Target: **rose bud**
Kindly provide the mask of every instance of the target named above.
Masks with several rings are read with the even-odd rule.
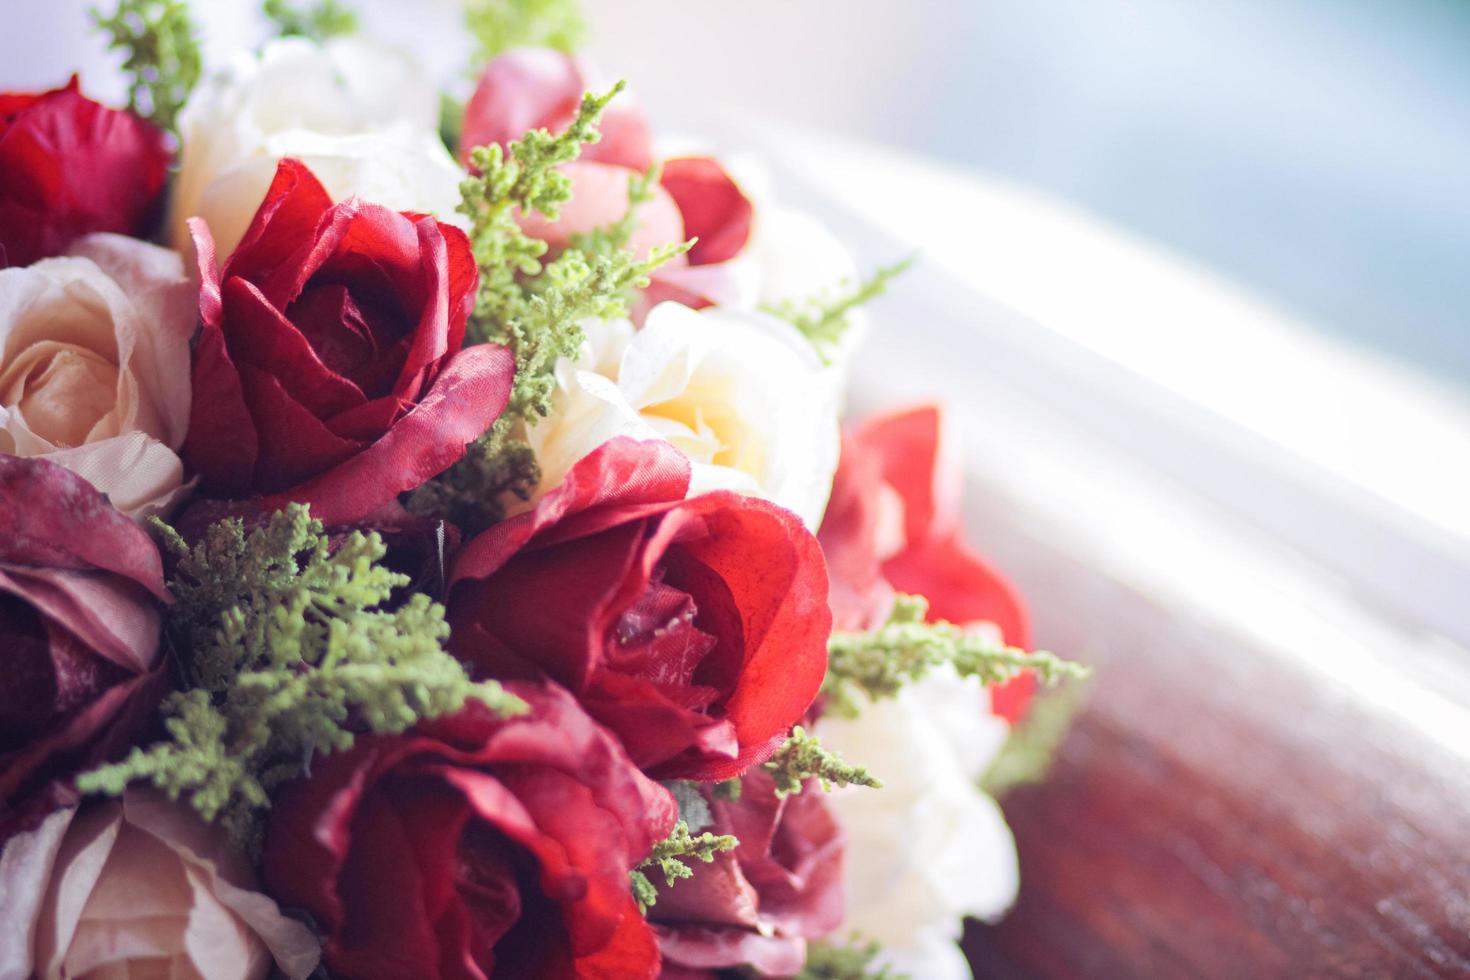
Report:
[[[203,283],[200,298],[201,328],[193,366],[194,410],[185,450],[208,492],[228,498],[258,497],[266,510],[301,501],[328,525],[359,521],[451,465],[496,419],[508,396],[514,368],[511,352],[493,344],[460,349],[479,276],[464,233],[426,216],[396,212],[351,198],[334,206],[316,178],[299,161],[281,161],[270,190],[243,239],[222,269],[216,266],[209,229],[193,221]]]
[[[844,836],[826,805],[824,794],[814,784],[799,794],[778,799],[771,775],[754,768],[741,779],[739,799],[726,800],[707,793],[713,824],[700,830],[737,836],[741,844],[732,851],[718,853],[711,864],[691,863],[693,876],[662,888],[649,912],[666,964],[713,978],[718,969],[749,966],[766,976],[789,976],[799,972],[806,959],[806,941],[828,935],[840,925],[843,915],[842,869]]]
[[[111,231],[145,238],[156,213],[171,157],[162,131],[128,112],[110,109],[81,95],[75,75],[65,87],[41,94],[0,94],[0,267],[28,265],[42,258],[61,254],[74,239],[92,232]]]
[[[998,629],[1005,643],[1025,648],[1031,643],[1026,607],[1011,583],[966,545],[961,515],[962,472],[937,407],[931,406],[870,418],[845,436],[832,494],[819,534],[831,577],[833,610],[838,629],[865,629],[879,626],[888,614],[895,591],[927,597],[931,619]],[[1030,674],[1023,674],[991,691],[992,711],[1013,722],[1022,715],[1035,682]]]
[[[285,785],[274,802],[264,856],[266,883],[282,904],[306,908],[322,932],[324,961],[331,974],[367,980],[405,977],[655,977],[659,961],[656,941],[630,892],[629,873],[674,826],[677,807],[668,792],[639,773],[613,737],[586,715],[569,694],[554,685],[512,683],[506,687],[530,706],[526,715],[499,720],[478,702],[402,736],[360,738],[351,750],[319,759],[309,778]]]
[[[222,833],[200,821],[194,812],[152,790],[130,789],[121,800],[55,811],[36,830],[12,837],[0,859],[0,976],[52,978],[95,976],[189,976],[223,980],[265,980],[274,962],[285,976],[297,980],[313,973],[319,958],[319,945],[305,925],[282,915],[276,903],[256,890],[254,873],[245,859],[229,847]]]
[[[744,278],[727,264],[744,252],[752,237],[754,208],[748,196],[717,160],[707,156],[682,156],[662,161],[660,183],[650,188],[652,198],[640,205],[630,246],[641,256],[653,247],[698,238],[692,250],[659,266],[633,314],[638,323],[659,301],[670,300],[698,309],[714,305],[733,305],[745,297]],[[573,120],[584,92],[604,88],[583,60],[551,49],[523,48],[502,54],[488,64],[463,114],[461,158],[467,165],[472,148],[493,143],[505,147],[529,130],[539,127],[558,134]],[[572,195],[554,222],[534,213],[521,218],[527,233],[548,243],[552,255],[564,248],[573,236],[618,222],[628,210],[629,178],[648,170],[654,160],[648,122],[626,92],[610,102],[597,124],[602,140],[584,146],[578,159],[562,168],[572,184]]]
[[[451,651],[482,673],[496,677],[548,676],[571,689],[591,715],[618,734],[636,763],[655,778],[726,779],[767,758],[811,703],[825,674],[829,626],[824,563],[816,541],[797,516],[768,502],[724,490],[685,500],[691,471],[687,459],[667,443],[617,438],[583,458],[532,510],[488,529],[462,547],[450,575]]]
[[[186,275],[178,253],[119,235],[94,233],[72,243],[65,256],[45,259],[25,268],[0,269],[0,453],[45,458],[82,475],[124,512],[136,517],[168,510],[183,484],[183,465],[176,452],[183,444],[189,420],[189,344],[197,323],[198,289]]]
[[[159,662],[160,604],[168,599],[159,552],[144,529],[114,509],[90,484],[68,470],[46,461],[0,456],[0,545],[0,664],[6,680],[0,687],[0,841],[76,797],[71,777],[126,749],[132,737],[146,724],[167,680]]]
[[[592,91],[600,93],[609,88],[582,59],[550,48],[516,48],[495,58],[486,66],[463,113],[460,151],[462,161],[468,166],[470,151],[480,146],[499,145],[505,150],[530,130],[541,128],[553,133],[563,133],[576,115],[584,93]],[[653,160],[649,125],[644,114],[626,91],[614,99],[605,110],[598,124],[601,140],[583,147],[579,160],[610,164],[637,171],[647,170]],[[622,185],[624,209],[626,209],[626,181]]]

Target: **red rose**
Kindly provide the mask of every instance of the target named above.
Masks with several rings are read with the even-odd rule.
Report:
[[[741,846],[715,856],[712,864],[692,863],[693,876],[662,888],[650,914],[667,967],[685,969],[684,976],[714,976],[714,970],[749,965],[764,975],[788,976],[799,972],[806,959],[806,941],[828,935],[840,925],[844,911],[842,881],[843,835],[815,784],[799,795],[778,799],[771,776],[756,768],[743,776],[739,800],[726,801],[707,796],[713,818],[712,833],[736,835]]]
[[[55,463],[0,454],[0,608],[0,791],[0,841],[77,797],[69,778],[120,752],[147,721],[161,691],[159,604],[167,599],[160,556],[149,536],[83,479]]]
[[[290,159],[281,161],[273,182],[243,239],[221,270],[217,267],[207,226],[191,221],[201,265],[201,325],[193,366],[193,408],[185,452],[209,492],[230,497],[260,495],[268,509],[293,501],[311,504],[313,515],[332,525],[356,522],[450,466],[497,417],[509,394],[514,368],[511,352],[491,344],[460,350],[479,275],[466,238],[459,230],[426,216],[394,212],[353,198],[335,205],[305,165]]]
[[[526,716],[501,721],[477,703],[404,736],[360,738],[352,750],[318,760],[309,779],[287,785],[275,799],[263,858],[268,891],[285,906],[306,908],[322,933],[324,962],[335,975],[357,978],[635,978],[656,976],[659,960],[655,939],[632,898],[628,874],[671,829],[677,815],[671,796],[635,769],[614,738],[584,714],[572,697],[554,685],[508,684],[532,709]]]
[[[962,473],[957,460],[949,455],[939,408],[930,406],[871,418],[845,436],[832,496],[819,533],[831,576],[833,613],[839,629],[864,629],[878,625],[886,615],[895,591],[928,597],[930,617],[960,624],[987,622],[997,625],[1006,643],[1028,648],[1031,636],[1025,605],[1012,585],[965,544],[961,515]],[[992,691],[992,710],[1013,722],[1022,714],[1033,686],[1032,676],[1026,673]]]
[[[43,258],[61,254],[72,241],[88,233],[106,231],[144,237],[157,209],[171,157],[162,131],[130,113],[107,108],[80,95],[75,75],[65,87],[41,94],[0,94],[0,267],[28,265]]]
[[[811,703],[823,679],[830,622],[824,564],[818,543],[795,515],[763,500],[723,491],[685,500],[689,480],[689,461],[667,443],[613,439],[579,462],[534,510],[494,526],[462,547],[450,576],[451,650],[491,677],[549,676],[573,690],[590,714],[619,735],[636,763],[656,778],[725,779],[766,758]]]

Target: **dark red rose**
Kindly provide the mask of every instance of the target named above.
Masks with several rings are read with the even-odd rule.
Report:
[[[845,435],[832,495],[819,534],[831,575],[833,616],[840,629],[865,629],[878,625],[887,615],[895,591],[926,596],[930,601],[929,616],[962,625],[979,622],[995,623],[1007,643],[1025,648],[1032,642],[1025,605],[1010,582],[966,545],[961,517],[962,473],[956,459],[950,457],[940,410],[930,406],[871,418]],[[1025,673],[992,691],[992,710],[1014,723],[1023,714],[1035,681]]]
[[[217,267],[207,226],[192,220],[201,273],[201,326],[193,367],[193,408],[185,452],[209,493],[232,498],[260,496],[267,510],[295,501],[311,504],[313,515],[332,525],[356,522],[450,466],[497,417],[508,396],[514,368],[511,352],[491,344],[461,349],[479,275],[464,233],[426,216],[399,213],[353,198],[335,205],[305,165],[290,159],[281,161],[273,182],[243,239],[221,270]]]
[[[632,898],[628,874],[672,828],[678,809],[667,792],[637,771],[614,738],[587,716],[568,693],[554,685],[508,684],[531,707],[528,715],[501,721],[475,701],[457,715],[423,725],[405,736],[361,738],[349,752],[330,755],[315,763],[310,778],[286,786],[274,800],[263,859],[268,892],[285,906],[306,908],[323,936],[323,956],[332,975],[357,978],[638,978],[658,975],[657,943]]]
[[[55,807],[76,801],[70,778],[121,751],[147,722],[166,678],[160,666],[160,604],[168,599],[158,550],[141,527],[117,511],[87,481],[51,462],[0,455],[0,625],[0,840],[33,824]]]
[[[829,622],[825,566],[817,543],[798,517],[766,501],[723,491],[686,500],[690,467],[684,455],[665,443],[619,438],[584,458],[533,510],[491,528],[463,546],[452,569],[449,608],[453,652],[483,673],[498,677],[549,676],[573,690],[591,715],[618,734],[636,763],[656,778],[725,779],[768,756],[810,705],[824,676]]]
[[[711,864],[692,863],[693,876],[662,888],[649,916],[660,942],[668,975],[672,968],[682,968],[690,976],[714,976],[714,970],[749,965],[765,976],[789,976],[799,972],[806,959],[806,941],[828,935],[840,925],[844,912],[842,882],[843,834],[825,804],[824,795],[814,784],[798,795],[778,799],[771,776],[757,768],[742,777],[740,799],[726,802],[707,794],[713,820],[710,832],[737,836],[740,847],[717,855]]]
[[[583,60],[550,48],[519,48],[498,56],[485,67],[462,116],[460,155],[467,166],[472,148],[498,144],[504,149],[532,129],[542,128],[559,135],[575,118],[584,93],[591,91],[601,94],[607,88]],[[600,142],[582,147],[581,160],[615,164],[635,170],[646,170],[652,162],[651,134],[647,119],[626,91],[608,104],[599,121]]]
[[[108,231],[144,237],[157,211],[171,157],[162,131],[130,113],[108,108],[81,96],[75,75],[65,87],[41,94],[0,94],[0,267],[28,265],[40,259],[61,254],[72,241],[88,233]]]

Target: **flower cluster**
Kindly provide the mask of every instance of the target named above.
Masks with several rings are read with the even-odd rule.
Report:
[[[284,36],[222,65],[203,64],[182,0],[125,0],[101,23],[134,77],[127,110],[89,100],[76,76],[53,92],[0,94],[0,666],[0,977],[165,974],[235,977],[712,977],[728,969],[786,978],[840,963],[929,977],[967,972],[955,942],[963,916],[996,917],[1015,897],[1017,861],[1003,816],[976,781],[1041,680],[1072,669],[1049,654],[1030,654],[1026,612],[1014,590],[964,543],[958,473],[933,408],[840,426],[846,363],[864,326],[860,303],[881,291],[893,269],[862,283],[840,241],[713,154],[667,153],[639,104],[565,47],[583,28],[566,1],[468,4],[484,63],[466,104],[442,97],[411,55],[357,35],[349,4],[264,4]]]

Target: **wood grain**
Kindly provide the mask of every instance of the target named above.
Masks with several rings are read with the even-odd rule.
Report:
[[[965,945],[978,977],[1206,977],[1468,977],[1470,972],[1470,782],[1463,759],[1314,679],[1293,663],[1222,628],[1152,602],[1023,531],[1024,522],[998,510],[971,514],[973,537],[1033,598],[1039,644],[1092,661],[1098,672],[1087,710],[1066,741],[1049,783],[1015,790],[1003,803],[1019,847],[1023,882],[1019,904],[1002,924],[969,928]]]

